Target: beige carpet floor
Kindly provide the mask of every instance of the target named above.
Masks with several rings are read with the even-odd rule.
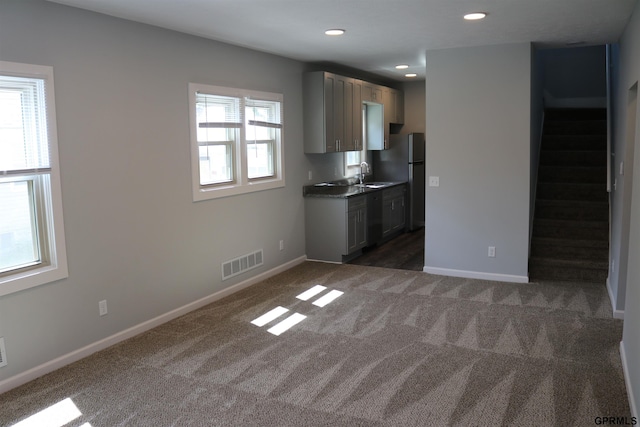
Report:
[[[436,276],[418,272],[369,267],[307,262],[281,274],[1,395],[0,400],[0,425],[9,426],[60,402],[71,402],[79,414],[67,426],[561,426],[592,426],[598,416],[630,417],[619,352],[623,322],[612,318],[605,285],[550,283],[514,284]],[[288,311],[260,327],[250,323],[278,306]],[[277,336],[272,328],[286,318],[302,320]],[[296,297],[318,284],[326,288],[304,301]],[[343,291],[340,296],[323,307],[319,300]]]

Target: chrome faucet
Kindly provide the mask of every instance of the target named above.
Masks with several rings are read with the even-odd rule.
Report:
[[[360,165],[360,169],[359,180],[360,184],[363,184],[365,172],[366,173],[370,173],[370,169],[369,164],[365,161],[363,161]],[[366,172],[365,171],[366,168]]]

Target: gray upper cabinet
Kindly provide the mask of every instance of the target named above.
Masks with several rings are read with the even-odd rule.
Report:
[[[318,71],[304,74],[304,145],[306,153],[325,153],[361,150],[363,146],[362,139],[363,135],[362,106],[363,102],[380,107],[383,111],[382,120],[374,119],[374,124],[368,124],[368,131],[370,135],[381,133],[381,137],[371,138],[369,149],[376,150],[389,148],[389,123],[403,123],[403,92],[394,89],[327,72]],[[380,132],[370,127],[380,126]]]
[[[362,101],[365,102],[379,103],[382,104],[383,102],[383,86],[381,86],[366,82],[362,82]]]
[[[362,86],[359,80],[325,72],[314,72],[304,74],[304,145],[306,153],[323,153],[359,150],[362,146],[362,123],[361,106]]]
[[[383,95],[385,110],[388,111],[388,123],[400,124],[404,124],[404,101],[403,92],[401,91],[390,88],[385,88]]]

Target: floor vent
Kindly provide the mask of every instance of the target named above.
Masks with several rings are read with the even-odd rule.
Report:
[[[0,367],[3,367],[7,365],[6,353],[5,346],[4,338],[0,336]]]
[[[263,265],[263,250],[261,249],[252,253],[227,261],[222,264],[222,280],[225,280],[240,274],[246,271]]]

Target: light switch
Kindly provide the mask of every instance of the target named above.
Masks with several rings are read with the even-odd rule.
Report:
[[[439,177],[437,176],[429,176],[429,186],[432,187],[439,187]]]

